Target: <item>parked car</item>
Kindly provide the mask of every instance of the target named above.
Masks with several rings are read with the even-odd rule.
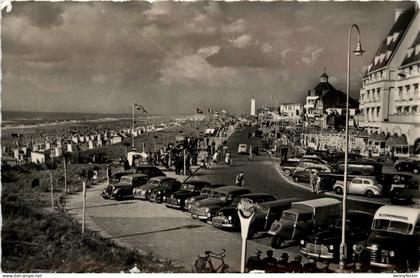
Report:
[[[394,164],[395,169],[396,169],[399,171],[408,171],[413,173],[414,174],[418,174],[420,170],[420,160],[397,160]]]
[[[304,239],[300,240],[300,253],[306,256],[318,259],[338,261],[339,259],[339,254],[342,232],[342,217],[341,215],[335,219],[333,224],[327,228],[311,235]],[[352,258],[352,251],[351,246],[356,243],[367,239],[369,235],[373,219],[373,214],[361,211],[348,211],[346,214],[346,243],[349,248],[347,250],[347,258]]]
[[[281,215],[284,210],[290,209],[292,203],[302,201],[302,199],[298,198],[287,198],[285,199],[277,200],[261,203],[256,206],[255,211],[255,215],[253,220],[250,225],[249,230],[248,238],[252,238],[256,233],[261,232],[265,232],[269,230],[271,226],[274,221],[280,219]]]
[[[249,189],[238,186],[223,186],[225,187],[216,188],[212,194],[208,198],[198,201],[190,207],[191,218],[197,218],[201,220],[207,220],[211,221],[212,218],[218,210],[225,206],[228,206],[235,198],[240,196],[251,192]]]
[[[143,174],[134,174],[130,175],[122,176],[120,180],[117,184],[111,184],[107,186],[101,194],[104,199],[114,198],[117,200],[121,200],[128,197],[133,197],[133,189],[137,186],[142,185],[146,183],[148,179],[147,175]]]
[[[296,169],[293,173],[293,178],[295,182],[309,182],[310,180],[310,176],[311,172],[331,172],[331,170],[329,166],[325,165],[313,165],[315,166],[310,166],[303,169]]]
[[[274,195],[265,193],[248,193],[250,194],[245,194],[238,197],[233,200],[232,203],[227,206],[221,208],[212,219],[212,225],[217,228],[224,229],[230,229],[232,230],[240,228],[240,222],[237,210],[237,206],[242,199],[246,199],[250,200],[253,204],[258,204],[270,201],[273,201],[277,199]]]
[[[240,154],[248,154],[248,149],[247,144],[240,144],[238,145],[238,149],[237,153]]]
[[[290,161],[288,160],[280,164],[280,167],[283,172],[285,176],[290,176],[296,169],[298,162],[299,161]]]
[[[160,169],[154,166],[150,165],[139,165],[128,170],[116,173],[111,176],[111,181],[114,182],[118,182],[122,176],[133,174],[145,174],[147,175],[149,179],[154,177],[161,176],[166,176]]]
[[[325,227],[330,222],[332,217],[339,214],[341,201],[331,198],[321,198],[317,199],[291,203],[291,209],[283,211],[281,218],[277,221],[274,221],[268,233],[273,236],[271,243],[271,246],[276,249],[281,247],[286,240],[299,240],[309,235],[315,229],[319,227]]]
[[[382,187],[375,178],[371,177],[360,177],[354,178],[348,182],[347,187],[347,193],[352,194],[360,195],[364,195],[369,198],[376,196],[380,196],[382,191]],[[343,181],[337,181],[332,189],[339,195],[343,194],[344,186]]]
[[[215,188],[226,186],[227,185],[221,184],[214,184],[207,186],[202,189],[199,195],[191,197],[186,199],[185,202],[184,206],[185,210],[190,211],[191,206],[197,202],[197,201],[202,200],[207,198],[213,193]]]
[[[164,201],[166,206],[169,207],[173,208],[184,209],[186,199],[191,198],[191,197],[200,195],[201,192],[203,188],[210,186],[210,183],[203,181],[189,181],[187,182],[182,184],[180,190],[168,195],[163,197],[163,201]]]
[[[160,184],[176,180],[176,179],[169,177],[156,177],[149,179],[147,183],[141,186],[139,186],[133,189],[133,194],[135,199],[136,198],[144,200],[148,200],[149,196],[155,188],[157,188]]]
[[[148,197],[149,201],[159,203],[163,202],[163,197],[180,190],[181,184],[178,180],[174,179],[170,179],[160,183],[159,186],[152,190]]]
[[[413,180],[413,176],[406,174],[382,174],[381,176],[377,177],[378,182],[383,186],[382,193],[382,195],[386,196],[390,196],[391,198],[400,193],[402,189],[407,188],[417,189],[418,187],[418,183],[414,178]]]
[[[300,162],[312,162],[322,164],[328,164],[328,162],[320,157],[316,155],[305,155],[301,157]]]

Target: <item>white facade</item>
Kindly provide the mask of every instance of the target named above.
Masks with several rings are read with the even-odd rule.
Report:
[[[303,105],[298,103],[287,103],[285,104],[281,104],[280,107],[280,115],[285,117],[298,118],[298,119],[302,116],[303,112]]]
[[[31,161],[34,163],[41,164],[45,163],[46,157],[45,153],[39,152],[31,152]]]
[[[251,116],[255,116],[256,114],[256,105],[255,98],[251,98],[251,109],[250,114]]]

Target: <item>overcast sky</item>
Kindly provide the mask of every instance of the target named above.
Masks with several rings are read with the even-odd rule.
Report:
[[[363,74],[393,22],[395,8],[407,8],[412,2],[224,2],[133,2],[120,3],[108,2],[36,2],[12,2],[13,8],[10,13],[2,12],[2,110],[119,113],[129,113],[131,109],[130,103],[134,98],[152,114],[194,113],[195,107],[227,110],[233,112],[249,112],[250,98],[255,95],[259,106],[276,102],[303,102],[307,91],[316,85],[325,67],[330,78],[330,83],[338,89],[345,91],[347,40],[348,28],[354,23],[360,26],[365,56],[352,58],[352,96],[358,97]]]

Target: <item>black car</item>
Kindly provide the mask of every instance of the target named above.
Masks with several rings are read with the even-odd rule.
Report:
[[[299,162],[297,161],[286,161],[282,163],[281,162],[280,167],[283,172],[285,176],[289,176],[295,171],[297,166]]]
[[[337,261],[339,258],[339,253],[342,231],[342,218],[338,217],[328,229],[316,232],[310,236],[300,241],[300,253],[309,257],[326,260]],[[346,243],[350,248],[355,243],[365,240],[368,238],[373,219],[373,215],[369,213],[360,211],[348,211],[346,219]],[[351,258],[352,254],[352,249],[347,247],[347,258]]]
[[[395,169],[396,169],[399,171],[408,171],[413,173],[414,174],[418,174],[420,171],[420,160],[397,160],[394,164]]]
[[[133,197],[133,190],[136,186],[145,185],[148,179],[147,175],[143,174],[133,174],[129,175],[122,176],[119,182],[115,184],[108,185],[100,195],[105,199],[115,198],[115,200],[121,200],[128,197]]]
[[[207,186],[202,189],[199,195],[193,196],[189,198],[186,199],[184,203],[184,209],[188,211],[189,211],[192,205],[196,203],[196,202],[207,198],[210,196],[214,189],[216,189],[216,188],[225,186],[227,185],[221,184],[214,184]]]
[[[163,201],[164,196],[174,192],[179,191],[181,184],[179,181],[175,180],[169,180],[162,182],[157,188],[153,189],[148,198],[149,200],[153,202],[160,203]]]
[[[149,179],[154,177],[161,176],[166,176],[160,169],[154,166],[150,165],[140,165],[127,170],[116,173],[111,176],[111,182],[118,182],[121,178],[123,176],[133,174],[143,174],[147,175]]]
[[[257,204],[277,200],[277,199],[273,194],[259,193],[248,193],[250,194],[245,194],[238,197],[233,200],[232,203],[227,206],[222,208],[217,212],[215,217],[212,218],[212,225],[215,227],[223,229],[223,228],[228,229],[232,229],[232,230],[240,228],[240,222],[239,217],[237,211],[237,206],[241,199],[248,199]]]
[[[185,204],[185,200],[194,196],[199,196],[203,188],[210,186],[210,183],[203,181],[189,181],[182,184],[180,190],[168,195],[163,197],[163,201],[164,201],[166,206],[169,207],[173,208],[184,209]]]

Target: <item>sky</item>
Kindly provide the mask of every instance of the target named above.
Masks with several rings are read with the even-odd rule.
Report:
[[[363,74],[392,25],[396,8],[406,8],[415,3],[406,1],[356,2],[220,2],[211,1],[189,2],[154,2],[133,1],[121,2],[12,2],[12,12],[2,11],[1,29],[2,59],[2,81],[1,102],[3,111],[85,112],[102,113],[130,113],[133,99],[143,106],[151,114],[193,114],[196,107],[203,109],[224,110],[235,113],[250,112],[250,97],[256,97],[257,107],[292,102],[304,102],[307,91],[316,86],[325,67],[331,84],[337,89],[345,91],[346,75],[347,37],[349,27],[354,23],[360,27],[364,56],[352,58],[351,75],[351,96],[358,98]],[[357,34],[353,33],[352,45],[356,46]]]

